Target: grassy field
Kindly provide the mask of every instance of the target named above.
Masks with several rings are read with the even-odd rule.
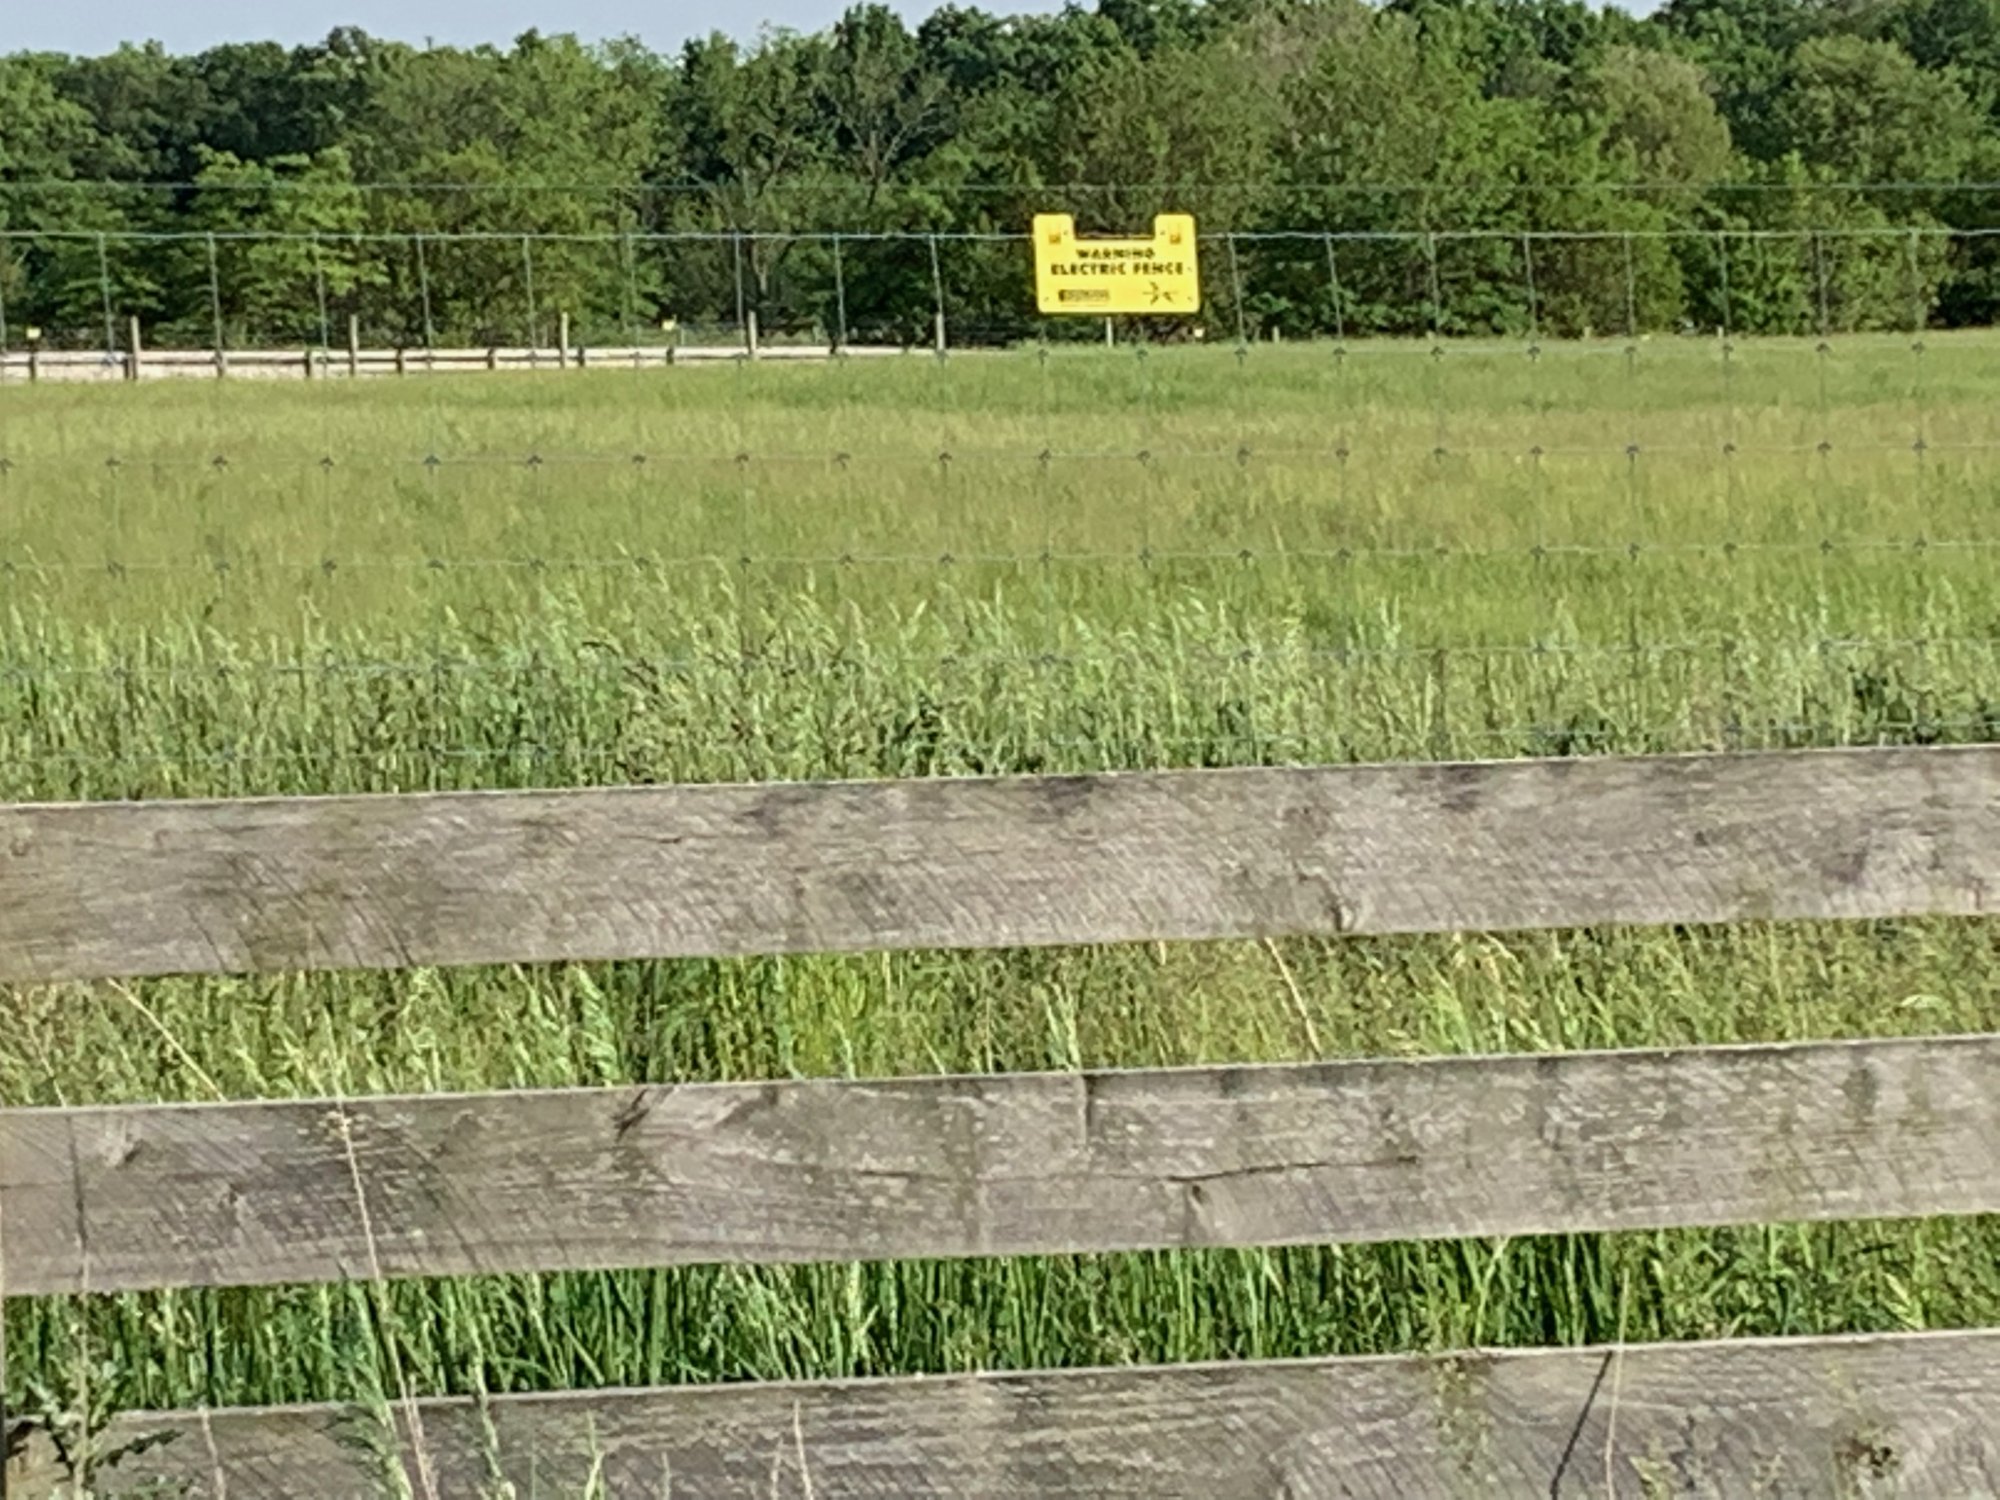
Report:
[[[0,389],[0,799],[123,797],[1461,757],[2000,738],[2000,341],[1967,337],[1637,345],[1088,350],[798,366],[314,384]],[[1417,1054],[2000,1029],[2000,924],[1988,921],[545,968],[35,988],[0,995],[0,1098],[16,1104]],[[398,1366],[416,1389],[457,1391],[1738,1334],[2000,1323],[2000,1223],[1953,1221],[1245,1253],[593,1275],[8,1303],[8,1399],[39,1410],[380,1396]]]

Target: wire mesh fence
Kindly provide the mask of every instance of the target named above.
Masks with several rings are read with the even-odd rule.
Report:
[[[0,732],[13,796],[1174,764],[1990,738],[2000,686],[1992,594],[1995,334],[1948,323],[1945,288],[1984,252],[1982,232],[1827,227],[1792,231],[1383,231],[1209,234],[1202,246],[1207,311],[1168,324],[1036,318],[1022,235],[838,233],[220,235],[7,232],[15,267],[0,396]],[[504,340],[523,381],[179,382],[126,396],[27,386],[21,297],[66,256],[100,324],[40,325],[36,349],[132,374],[137,352],[232,376],[249,350],[295,349],[299,374],[345,374],[344,348],[386,339],[407,375],[434,370],[466,340]],[[204,306],[174,313],[139,296],[141,264],[192,256]],[[739,356],[723,367],[672,373],[664,352],[708,341]],[[769,359],[789,341],[830,355],[902,347],[902,358]]]
[[[24,370],[33,350],[128,354],[135,323],[161,348],[247,352],[274,349],[556,350],[565,328],[579,349],[982,347],[1103,337],[1103,325],[1035,314],[1025,231],[703,230],[560,233],[495,230],[341,233],[255,229],[211,231],[0,228],[0,352]],[[1113,337],[1248,343],[1271,338],[1633,338],[1649,333],[1823,337],[1837,333],[1973,326],[1990,320],[1987,295],[2000,229],[1923,223],[1768,227],[1253,229],[1200,235],[1204,315],[1163,324],[1123,319]]]

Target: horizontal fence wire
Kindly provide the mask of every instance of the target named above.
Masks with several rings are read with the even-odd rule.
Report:
[[[366,556],[239,560],[228,558],[37,562],[0,558],[0,576],[16,578],[95,576],[115,579],[149,575],[314,574],[332,577],[343,572],[434,573],[477,572],[658,574],[697,569],[739,572],[767,569],[941,569],[964,567],[1106,566],[1187,563],[1254,565],[1285,562],[1354,564],[1372,561],[1478,562],[1508,559],[1535,562],[1590,558],[1638,562],[1649,558],[1822,557],[1885,555],[1980,554],[2000,548],[2000,539],[1948,539],[1899,541],[1725,542],[1586,544],[1529,544],[1505,548],[1431,544],[1411,547],[1265,548],[1182,549],[1141,547],[1128,550],[906,553],[777,553],[752,556],[726,550],[677,556]],[[1540,650],[1530,642],[1511,649]]]
[[[1724,179],[1692,186],[1687,180],[1483,178],[1463,178],[1463,188],[1500,188],[1523,193],[1559,192],[1585,195],[1697,190],[1720,195],[1786,195],[1804,197],[1815,191],[1914,192],[2000,192],[2000,181],[1975,178],[1831,178],[1808,183]],[[669,179],[510,178],[505,181],[450,179],[365,179],[337,184],[340,191],[367,194],[426,192],[468,196],[530,194],[625,194],[636,195],[710,194],[737,186],[733,181],[690,177]],[[326,192],[327,183],[274,178],[262,181],[123,178],[17,177],[0,183],[0,196],[28,196],[51,191],[87,196],[148,192],[180,193],[197,189],[265,195],[292,192]],[[1269,180],[1185,179],[1167,181],[1083,179],[1039,182],[1024,190],[1049,195],[1127,191],[1186,193],[1270,187]],[[1287,184],[1301,191],[1430,198],[1437,193],[1436,181],[1301,180]],[[1020,195],[1023,185],[954,180],[901,180],[885,185],[893,191]],[[852,190],[857,184],[850,177],[774,176],[768,185],[775,191]]]
[[[238,243],[407,245],[417,240],[440,244],[642,245],[831,244],[896,244],[923,247],[933,242],[1030,246],[1030,230],[899,230],[787,228],[579,231],[512,230],[358,230],[354,231],[65,229],[37,228],[0,229],[0,241],[103,244],[173,244]],[[1830,224],[1815,228],[1701,227],[1642,227],[1611,229],[1477,228],[1350,229],[1285,228],[1202,231],[1197,237],[1202,245],[1255,244],[1387,244],[1422,246],[1432,243],[1615,243],[1651,241],[1794,243],[1822,240],[1980,240],[2000,236],[2000,226],[1953,226],[1933,222],[1891,227]]]
[[[394,472],[459,467],[563,467],[634,468],[648,465],[741,466],[766,463],[854,468],[923,468],[975,461],[1034,468],[1060,463],[1139,465],[1181,462],[1321,466],[1377,457],[1436,460],[1454,457],[1631,460],[1646,456],[1768,457],[2000,453],[2000,441],[1935,441],[1917,438],[1906,441],[1809,441],[1790,443],[1631,443],[1598,445],[1441,443],[1425,446],[1344,442],[1323,447],[1256,447],[1247,443],[1201,447],[1035,449],[960,447],[932,452],[859,452],[843,449],[720,449],[703,452],[679,448],[661,453],[565,451],[423,453],[400,456],[266,455],[121,453],[7,460],[0,474],[30,478],[33,471],[140,468],[167,473],[192,472],[216,474],[231,470],[297,475],[331,471]]]

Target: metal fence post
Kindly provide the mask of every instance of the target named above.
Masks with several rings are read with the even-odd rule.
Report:
[[[935,352],[941,358],[947,354],[947,328],[938,239],[933,233],[928,240],[928,244],[933,283],[935,312]]]
[[[215,234],[207,235],[206,247],[209,272],[214,340],[214,358],[217,377],[221,378],[227,375],[226,336],[220,286],[219,261]]]
[[[844,353],[849,345],[850,338],[842,246],[842,237],[837,233],[832,236],[833,265],[835,284],[837,322],[833,352],[837,354]]]
[[[1230,270],[1237,326],[1239,351],[1248,347],[1247,315],[1236,233],[1232,232],[1227,237],[1226,244]]]
[[[743,254],[743,237],[740,230],[732,231],[732,244],[737,322],[739,334],[746,338],[746,347],[753,356],[755,352],[755,332],[749,316],[744,275]]]

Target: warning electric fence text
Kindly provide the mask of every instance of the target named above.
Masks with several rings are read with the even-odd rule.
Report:
[[[1200,292],[1194,219],[1188,215],[1158,215],[1151,239],[1079,239],[1071,215],[1036,215],[1034,226],[1038,310],[1045,314],[1138,315],[1186,315],[1200,310]]]

